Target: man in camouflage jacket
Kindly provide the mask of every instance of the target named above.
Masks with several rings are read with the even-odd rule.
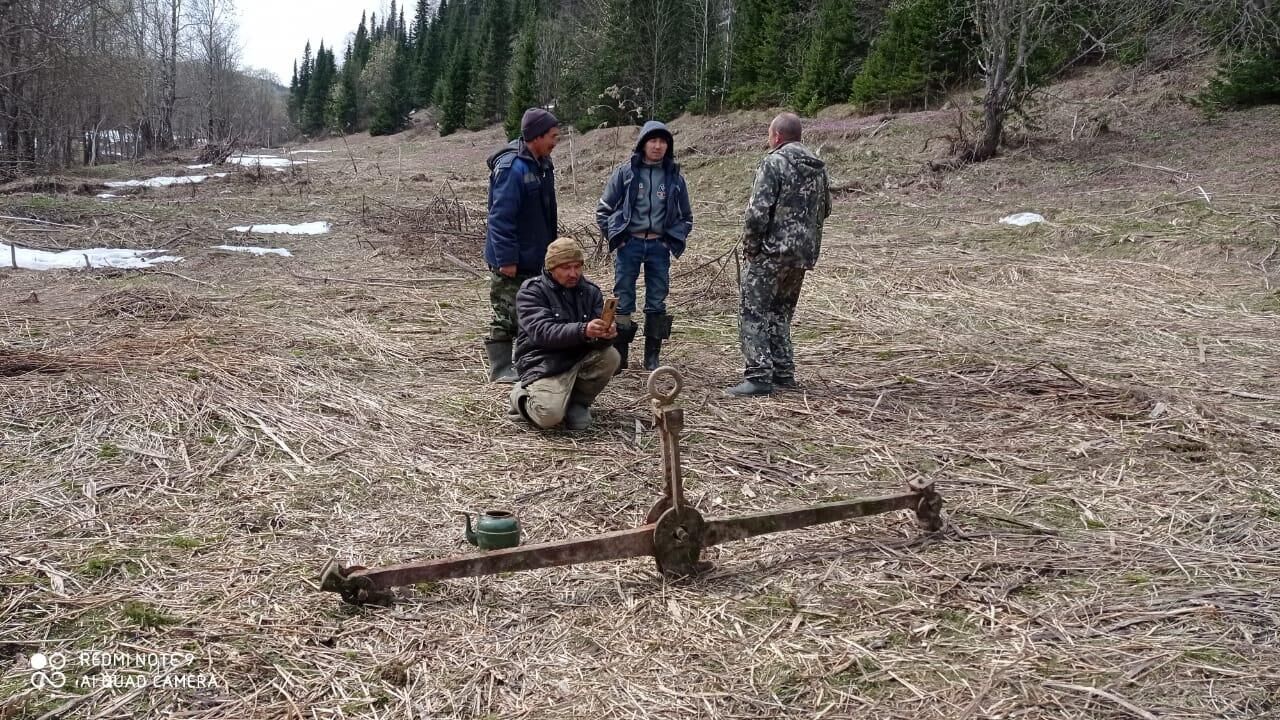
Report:
[[[801,143],[801,122],[795,114],[783,113],[772,121],[768,135],[771,152],[763,159],[757,172],[745,219],[744,254],[747,261],[741,284],[740,338],[745,360],[744,381],[725,392],[734,396],[770,395],[775,387],[798,388],[790,336],[790,325],[806,272],[815,266],[821,249],[822,225],[831,212],[829,182],[824,163]]]

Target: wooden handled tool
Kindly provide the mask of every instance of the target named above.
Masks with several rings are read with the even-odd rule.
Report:
[[[606,326],[610,326],[614,323],[617,303],[617,297],[611,296],[604,301],[604,307],[601,319]]]

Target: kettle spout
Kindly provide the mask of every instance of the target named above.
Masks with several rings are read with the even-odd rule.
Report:
[[[472,526],[471,519],[471,514],[466,512],[461,512],[465,519],[465,525],[464,536],[467,542],[473,545],[478,545],[478,541]]]

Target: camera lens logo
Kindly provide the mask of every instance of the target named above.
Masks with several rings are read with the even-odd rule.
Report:
[[[60,671],[66,666],[66,658],[63,653],[55,652],[47,655],[39,652],[32,655],[29,660],[32,669],[31,682],[33,686],[39,689],[57,689],[63,687],[66,683],[66,675]]]

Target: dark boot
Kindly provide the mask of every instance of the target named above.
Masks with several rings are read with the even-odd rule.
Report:
[[[508,340],[486,340],[485,347],[490,365],[489,381],[496,383],[513,383],[518,380],[519,376],[512,364],[512,342]]]
[[[637,333],[638,327],[631,323],[630,325],[618,327],[618,334],[614,342],[614,347],[619,353],[621,361],[614,375],[620,374],[627,368],[628,364],[629,348]]]
[[[591,425],[593,420],[590,409],[593,399],[576,392],[570,396],[563,420],[563,426],[566,431],[578,432],[588,429]]]
[[[672,316],[668,314],[646,314],[644,366],[646,370],[652,371],[657,369],[660,364],[660,354],[663,340],[669,339],[672,325]]]
[[[660,354],[662,343],[662,339],[648,338],[645,339],[644,358],[644,368],[649,371],[656,370],[660,364]]]
[[[775,388],[791,390],[797,390],[801,388],[799,381],[792,375],[779,376],[775,374],[772,383]]]
[[[592,423],[592,416],[588,405],[576,402],[570,402],[566,409],[565,415],[563,421],[564,429],[573,432],[579,432],[588,429]]]
[[[745,380],[741,383],[725,390],[726,395],[737,397],[747,397],[766,396],[772,394],[773,390],[773,386],[769,383]]]

